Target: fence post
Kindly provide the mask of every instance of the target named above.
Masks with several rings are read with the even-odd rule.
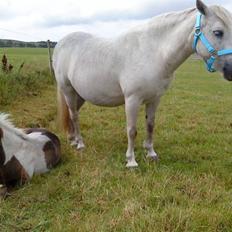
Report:
[[[52,57],[51,53],[50,40],[47,40],[48,53],[49,59],[49,66],[51,75],[54,77],[54,72],[52,64]]]

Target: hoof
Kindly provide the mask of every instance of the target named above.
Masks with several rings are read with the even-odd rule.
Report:
[[[158,156],[157,155],[153,156],[151,156],[147,155],[147,158],[155,162],[158,162],[159,160]]]
[[[84,149],[85,147],[84,143],[82,142],[84,141],[79,141],[76,146],[76,149],[79,151]]]
[[[158,160],[158,156],[154,150],[153,149],[150,151],[148,151],[147,156],[147,158],[153,161],[157,162]]]
[[[135,161],[128,161],[126,167],[129,168],[134,168],[138,167],[138,163],[134,160]]]

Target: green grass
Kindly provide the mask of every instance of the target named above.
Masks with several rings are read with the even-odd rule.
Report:
[[[78,153],[67,144],[65,136],[56,129],[56,98],[55,87],[50,84],[40,92],[38,96],[25,97],[18,101],[1,107],[1,110],[10,112],[17,126],[21,127],[36,126],[46,127],[58,134],[61,139],[63,152],[62,163],[48,174],[33,177],[31,182],[13,191],[11,197],[1,202],[0,213],[0,231],[134,231],[225,231],[232,231],[232,149],[231,145],[232,137],[232,109],[231,104],[232,88],[231,83],[225,81],[217,74],[210,74],[205,71],[203,62],[195,60],[189,60],[176,72],[176,77],[167,93],[163,98],[157,113],[155,140],[155,148],[160,158],[159,164],[151,163],[145,158],[142,143],[145,136],[143,106],[139,115],[138,126],[138,136],[136,140],[136,157],[140,167],[132,170],[125,169],[125,153],[127,145],[127,140],[125,130],[125,118],[123,106],[115,108],[104,108],[86,104],[81,111],[81,126],[86,148],[83,152]]]
[[[22,97],[36,95],[43,89],[46,84],[51,84],[53,81],[48,68],[48,60],[47,49],[36,49],[14,48],[0,48],[0,57],[2,58],[3,54],[6,54],[8,60],[8,64],[12,64],[14,68],[10,73],[4,73],[0,68],[0,105],[5,105],[9,104],[17,98]],[[20,66],[24,63],[23,67],[21,69]],[[2,62],[1,65],[2,68]]]

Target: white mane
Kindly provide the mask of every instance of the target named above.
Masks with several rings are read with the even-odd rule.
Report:
[[[0,114],[0,125],[4,126],[5,127],[14,127],[14,126],[9,118],[10,117],[9,114],[1,113]]]
[[[9,114],[1,113],[0,114],[0,128],[2,128],[11,132],[12,133],[13,133],[18,136],[23,137],[25,140],[27,136],[21,129],[15,127],[10,119],[10,115]]]

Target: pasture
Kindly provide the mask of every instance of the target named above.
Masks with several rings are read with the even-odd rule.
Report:
[[[0,74],[0,109],[11,114],[14,122],[19,127],[27,127],[36,126],[45,127],[58,134],[62,142],[62,161],[60,165],[49,173],[44,175],[34,176],[31,182],[12,191],[10,197],[0,203],[0,231],[144,231],[232,231],[232,225],[232,114],[232,84],[226,81],[218,74],[210,74],[206,72],[202,61],[190,59],[177,70],[176,77],[168,91],[161,100],[156,119],[154,147],[159,155],[159,163],[150,162],[145,158],[142,143],[145,137],[144,106],[140,111],[138,123],[138,136],[136,140],[136,155],[139,167],[131,170],[125,168],[125,155],[127,144],[124,107],[106,108],[85,104],[80,115],[80,122],[86,147],[85,151],[77,152],[67,144],[65,135],[58,130],[56,123],[56,88],[48,69],[47,49],[6,49],[6,54],[13,65],[19,65],[25,60],[25,64],[19,75],[15,69],[12,74]],[[25,76],[30,76],[31,83],[22,81]],[[0,48],[1,56],[4,50]],[[5,95],[1,93],[4,89]],[[12,77],[13,81],[8,80]]]

